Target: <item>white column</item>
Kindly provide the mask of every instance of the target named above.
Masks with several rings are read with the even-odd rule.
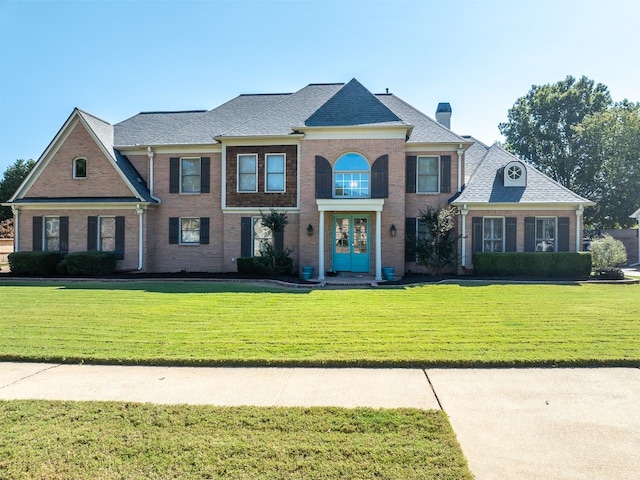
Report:
[[[376,248],[376,252],[375,279],[377,281],[382,281],[381,270],[382,259],[381,234],[382,227],[381,222],[381,211],[377,210],[376,213],[376,223],[375,236]]]
[[[461,220],[462,224],[461,229],[461,267],[466,267],[466,219],[468,212],[467,208],[463,208],[461,211]]]
[[[576,250],[574,251],[578,252],[582,251],[582,235],[581,220],[583,213],[584,209],[582,205],[579,205],[576,211],[576,244],[575,242]]]
[[[321,281],[325,279],[325,273],[324,242],[324,231],[325,227],[324,222],[324,216],[325,212],[321,210],[319,213],[319,229],[318,236],[319,234],[318,242],[319,246],[318,257],[319,261],[318,268],[319,270],[317,279]]]

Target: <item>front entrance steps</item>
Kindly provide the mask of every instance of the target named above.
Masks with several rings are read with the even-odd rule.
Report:
[[[375,287],[380,283],[384,283],[384,281],[376,281],[375,276],[367,274],[362,274],[346,272],[342,272],[332,276],[326,276],[322,283],[323,286],[331,287],[332,286],[341,287],[352,286],[359,287],[370,286]]]

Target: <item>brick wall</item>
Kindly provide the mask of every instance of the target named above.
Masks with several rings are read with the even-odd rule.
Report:
[[[491,210],[470,210],[466,217],[466,238],[462,240],[465,241],[466,253],[466,269],[472,268],[472,258],[473,254],[472,245],[472,218],[488,216],[493,217],[515,217],[517,222],[516,233],[516,248],[517,252],[524,252],[525,236],[525,217],[569,217],[569,251],[575,251],[576,239],[576,219],[575,210],[503,210],[499,211]],[[461,225],[458,232],[462,233]],[[460,216],[460,222],[464,217]]]
[[[27,198],[40,197],[131,197],[134,195],[119,174],[83,126],[79,122],[72,130],[69,136],[52,157],[47,167],[39,176],[27,193]],[[87,174],[85,179],[73,179],[73,160],[79,157],[85,158],[87,162]]]
[[[382,266],[392,266],[399,272],[404,272],[404,227],[405,205],[405,168],[404,139],[373,140],[369,139],[334,139],[332,140],[301,140],[301,195],[300,218],[300,265],[312,265],[318,267],[319,214],[315,196],[315,156],[319,155],[327,159],[332,167],[340,156],[346,153],[355,152],[364,156],[371,165],[376,159],[385,154],[389,156],[389,197],[385,199],[381,220]],[[324,221],[325,269],[332,269],[333,222],[334,212],[326,212]],[[370,216],[370,274],[375,274],[375,232],[378,227],[375,223],[375,212],[348,212],[356,215],[360,213]],[[392,238],[389,232],[392,224],[396,226],[397,236]],[[308,236],[306,229],[310,223],[314,230],[313,236]]]
[[[19,215],[19,251],[33,251],[33,216],[69,216],[69,253],[87,251],[88,216],[125,216],[125,246],[124,259],[118,260],[116,266],[116,270],[135,270],[138,266],[139,222],[135,207],[125,209],[62,209],[53,211],[49,210],[22,210]]]

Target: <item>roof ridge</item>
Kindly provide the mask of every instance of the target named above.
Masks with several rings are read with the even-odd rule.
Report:
[[[75,107],[75,111],[76,110],[80,113],[86,115],[95,119],[103,123],[108,125],[113,126],[112,124],[92,114],[77,107]]]
[[[302,91],[302,90],[307,87],[303,87],[303,88],[293,93],[286,95],[283,99],[264,109],[260,110],[253,115],[243,121],[224,131],[214,136],[224,136],[225,133],[232,131],[246,124],[255,118],[267,111],[271,110],[280,105],[295,95]]]
[[[171,114],[192,113],[203,113],[209,111],[205,109],[198,109],[196,110],[189,110],[167,111],[143,111],[138,113],[138,115],[155,114]]]

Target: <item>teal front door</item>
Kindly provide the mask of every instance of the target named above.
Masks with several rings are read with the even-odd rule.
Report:
[[[369,272],[369,217],[361,215],[335,215],[334,221],[333,264],[333,269],[337,271],[350,272]]]

